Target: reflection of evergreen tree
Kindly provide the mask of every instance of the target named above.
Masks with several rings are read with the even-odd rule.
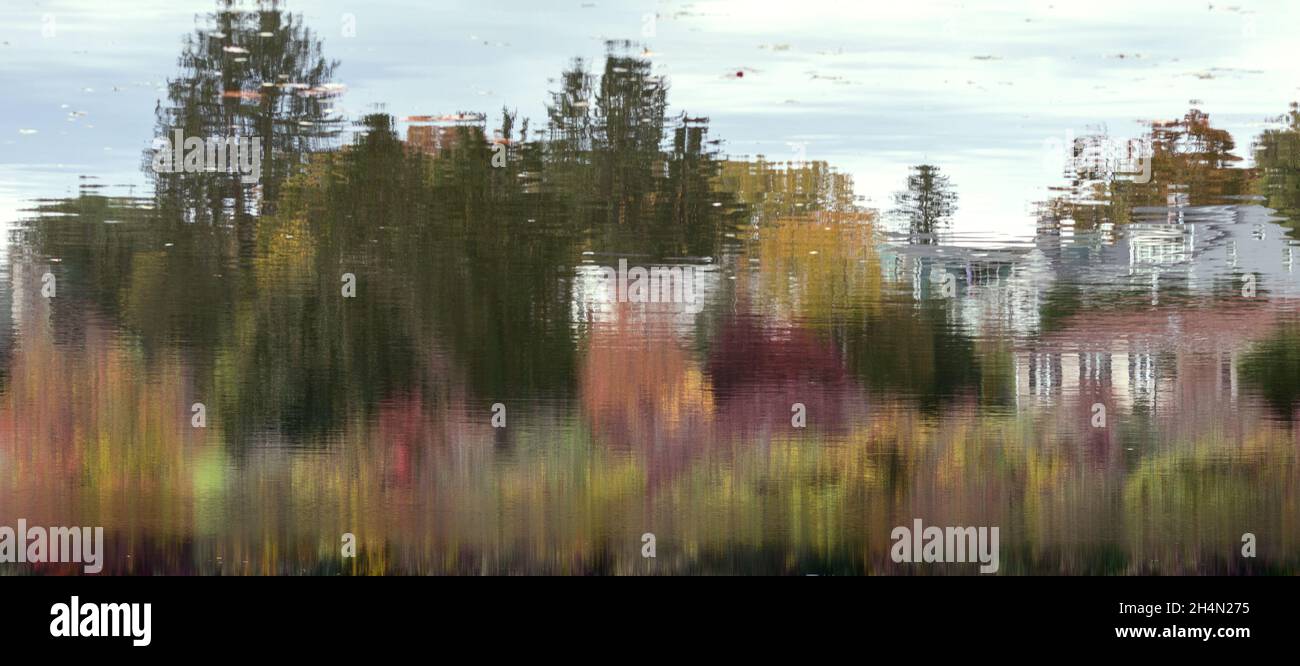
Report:
[[[586,69],[583,59],[574,59],[570,69],[561,74],[559,91],[552,92],[548,110],[547,150],[554,162],[566,162],[576,160],[578,155],[591,149],[592,124],[590,107],[592,95],[593,77]]]
[[[717,237],[721,232],[721,220],[712,202],[718,198],[715,183],[721,167],[715,151],[709,150],[706,142],[708,118],[688,118],[683,114],[672,129],[672,148],[667,158],[667,174],[657,190],[662,194],[661,203],[657,208],[656,227],[682,230],[676,247],[668,247],[663,251],[681,254],[710,255],[714,253]]]
[[[666,109],[666,86],[661,78],[652,75],[650,62],[646,59],[617,54],[612,43],[596,95],[596,131],[594,137],[593,154],[599,185],[598,193],[604,200],[610,220],[621,225],[633,221],[649,191],[664,134],[664,121]]]
[[[330,82],[335,63],[323,59],[320,43],[299,17],[281,12],[275,0],[263,0],[253,12],[239,9],[235,0],[220,0],[218,10],[207,17],[207,24],[188,37],[179,61],[183,74],[168,82],[167,98],[156,110],[156,136],[171,138],[173,130],[181,129],[186,137],[258,137],[261,142],[260,197],[254,194],[253,184],[243,184],[235,174],[153,174],[160,206],[168,212],[182,213],[192,220],[214,222],[230,214],[240,220],[242,241],[251,241],[251,223],[241,215],[269,205],[275,201],[280,183],[305,154],[319,149],[338,133],[338,123],[327,119],[328,100],[337,92]],[[148,173],[153,155],[151,150],[145,159]]]
[[[933,244],[936,231],[950,220],[956,209],[957,195],[947,176],[941,175],[939,167],[928,165],[919,165],[912,168],[907,180],[907,189],[895,194],[895,214],[908,222],[912,242],[922,244]]]
[[[663,139],[667,86],[663,79],[652,74],[650,61],[644,58],[618,54],[619,44],[609,43],[610,50],[596,95],[597,117],[596,150],[611,153],[643,155],[657,152]],[[621,47],[625,49],[631,45],[624,42]]]
[[[671,121],[666,116],[667,87],[662,78],[652,74],[650,60],[630,54],[630,42],[609,42],[603,73],[598,78],[587,72],[581,59],[559,77],[560,90],[553,92],[548,107],[549,127],[543,178],[550,191],[573,207],[595,249],[610,253],[641,252],[657,256],[713,256],[722,236],[725,207],[713,184],[721,166],[707,138],[707,119],[679,116]]]
[[[1288,125],[1284,130],[1270,129],[1263,132],[1255,146],[1255,160],[1260,172],[1259,191],[1267,200],[1267,205],[1288,218],[1292,227],[1300,223],[1300,107],[1294,102],[1286,118]]]

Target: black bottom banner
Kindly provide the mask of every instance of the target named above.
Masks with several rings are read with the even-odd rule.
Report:
[[[811,644],[862,651],[888,645],[925,651],[977,647],[994,655],[1023,648],[1114,652],[1181,652],[1217,649],[1246,654],[1256,649],[1285,647],[1294,640],[1295,579],[1240,578],[920,577],[743,579],[739,578],[423,578],[7,577],[1,579],[0,632],[5,645],[56,653],[69,649],[143,656],[199,653],[238,656],[251,649],[279,648],[296,653],[326,655],[455,644],[498,658],[511,651],[562,653],[586,641],[616,641],[634,652],[672,647],[674,656],[685,651],[795,653]]]

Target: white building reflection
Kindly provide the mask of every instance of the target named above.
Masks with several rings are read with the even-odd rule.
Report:
[[[1124,409],[1160,410],[1163,402],[1192,389],[1179,383],[1184,373],[1195,372],[1199,383],[1214,385],[1215,399],[1231,404],[1237,402],[1240,352],[1273,326],[1280,310],[1293,310],[1300,288],[1294,268],[1295,242],[1265,207],[1255,205],[1181,207],[1172,224],[1167,209],[1136,209],[1134,223],[1084,232],[1075,230],[1069,220],[1041,225],[1033,243],[999,249],[961,246],[961,238],[946,239],[947,245],[890,245],[882,254],[885,277],[909,288],[914,299],[945,302],[964,333],[976,337],[1008,336],[1013,342],[1017,404],[1053,404],[1065,399],[1092,400]],[[1254,293],[1242,288],[1254,283]]]

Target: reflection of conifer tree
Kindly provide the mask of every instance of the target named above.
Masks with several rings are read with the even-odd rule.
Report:
[[[659,150],[663,137],[667,87],[663,79],[651,73],[651,62],[646,59],[628,55],[619,55],[620,44],[608,43],[609,51],[596,95],[597,117],[596,149],[609,152],[642,154]],[[627,48],[629,44],[623,43],[620,48]]]
[[[593,76],[585,70],[585,62],[581,59],[575,59],[570,69],[562,73],[560,80],[560,90],[551,94],[551,101],[548,105],[548,117],[549,121],[547,147],[554,161],[571,161],[577,155],[590,149],[592,125],[590,110],[593,81]]]
[[[560,90],[551,94],[543,179],[548,191],[568,204],[594,246],[605,252],[637,251],[659,256],[712,255],[720,237],[724,213],[714,181],[719,169],[717,155],[706,140],[708,120],[679,117],[673,130],[671,146],[665,146],[666,133],[667,86],[661,77],[653,75],[651,61],[628,53],[629,42],[609,42],[603,73],[598,78],[588,73],[579,59],[559,78]]]
[[[657,191],[657,226],[662,229],[671,229],[677,231],[655,252],[662,254],[703,256],[714,254],[717,237],[721,235],[723,222],[714,203],[719,197],[715,189],[716,180],[722,170],[716,149],[710,147],[707,140],[708,118],[692,118],[682,114],[673,130],[673,144],[667,160],[667,175]]]
[[[237,9],[235,0],[220,0],[218,11],[208,16],[209,25],[189,36],[179,60],[183,73],[168,83],[168,98],[157,106],[156,136],[170,138],[174,129],[182,129],[186,137],[258,137],[261,142],[260,207],[274,203],[280,183],[305,154],[318,149],[338,133],[338,123],[327,120],[328,99],[338,92],[330,81],[336,63],[324,60],[320,43],[299,17],[281,12],[275,0],[263,0],[253,12]],[[161,207],[199,221],[215,222],[225,215],[257,212],[253,187],[228,174],[156,174],[155,180]],[[250,223],[241,219],[241,239],[251,241]]]
[[[895,194],[895,214],[908,221],[910,234],[914,243],[927,244],[934,243],[933,235],[939,227],[947,223],[956,210],[957,195],[947,176],[941,175],[939,167],[929,165],[919,165],[912,168],[907,181],[907,189]]]
[[[610,218],[620,224],[633,221],[651,183],[649,177],[657,160],[664,135],[664,118],[666,110],[666,86],[663,80],[651,74],[651,64],[647,59],[618,54],[619,44],[608,43],[609,50],[596,98],[597,129],[593,148],[599,182],[599,194],[606,198]]]

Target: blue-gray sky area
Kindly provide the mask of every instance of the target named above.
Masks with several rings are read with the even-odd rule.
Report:
[[[483,110],[493,126],[506,105],[541,126],[552,81],[576,56],[599,61],[607,38],[643,42],[657,70],[669,79],[671,110],[711,118],[710,133],[733,155],[824,160],[852,176],[867,205],[885,208],[914,163],[937,163],[949,174],[962,199],[953,231],[1001,243],[1033,233],[1032,206],[1060,176],[1044,158],[1044,142],[1103,128],[1114,138],[1138,137],[1144,120],[1180,118],[1194,104],[1237,139],[1237,151],[1248,163],[1250,141],[1300,96],[1300,60],[1294,57],[1300,4],[1282,1],[1223,5],[1200,2],[882,2],[717,0],[709,2],[370,2],[327,0],[282,3],[284,10],[301,14],[323,42],[325,56],[340,61],[335,80],[348,87],[336,106],[350,120],[379,107],[397,117]],[[109,185],[145,187],[140,156],[153,140],[154,108],[167,78],[176,76],[182,43],[217,5],[213,1],[7,1],[0,6],[0,84],[6,92],[0,111],[0,226],[11,223],[30,199],[74,193],[83,174]]]

